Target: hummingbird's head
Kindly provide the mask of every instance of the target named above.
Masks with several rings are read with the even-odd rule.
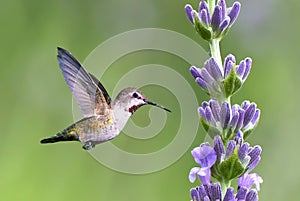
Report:
[[[152,105],[165,110],[169,112],[171,112],[170,110],[162,106],[148,100],[145,97],[138,89],[130,87],[123,90],[119,93],[116,99],[116,104],[120,104],[124,107],[126,111],[130,112],[132,114],[139,108],[144,105]]]

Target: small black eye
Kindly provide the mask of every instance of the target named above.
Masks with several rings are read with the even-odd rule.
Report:
[[[135,98],[138,98],[140,96],[136,93],[134,93],[131,95]]]

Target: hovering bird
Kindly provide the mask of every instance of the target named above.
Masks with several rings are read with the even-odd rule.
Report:
[[[69,52],[58,46],[58,53],[57,58],[65,80],[81,110],[84,118],[80,120],[53,136],[39,141],[43,144],[46,143],[53,143],[63,141],[78,141],[82,143],[85,150],[89,150],[95,147],[95,145],[105,142],[114,138],[121,132],[131,115],[139,108],[144,105],[152,105],[170,112],[170,110],[146,99],[144,95],[137,89],[131,87],[123,89],[117,96],[115,100],[112,100],[104,87],[96,77],[86,71],[77,59]]]

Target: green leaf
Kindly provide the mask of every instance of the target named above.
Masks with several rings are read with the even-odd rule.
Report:
[[[236,71],[234,66],[231,70],[230,74],[228,76],[224,81],[223,79],[223,83],[224,85],[226,98],[227,98],[232,95],[233,90],[234,88],[234,84],[236,77]]]
[[[240,79],[236,74],[236,67],[234,66],[231,71],[229,75],[223,82],[224,85],[226,98],[230,97],[232,95],[240,89],[242,85],[242,81]]]
[[[219,164],[218,169],[219,173],[225,181],[229,181],[240,176],[240,175],[244,173],[245,170],[239,160],[237,152],[238,148],[236,148],[232,155],[221,163]]]
[[[236,93],[241,87],[242,86],[242,82],[239,77],[236,76],[236,78],[234,82],[234,86],[232,94]]]
[[[207,123],[200,115],[200,119],[201,123],[203,126],[206,132],[207,130],[208,132],[210,125],[208,124]]]
[[[200,116],[200,121],[203,126],[205,130],[209,135],[211,138],[214,138],[214,136],[219,135],[221,135],[221,132],[216,128],[210,125]]]
[[[196,13],[194,13],[194,22],[195,20],[194,25],[196,30],[199,34],[204,40],[210,41],[212,36],[211,32],[199,19]]]

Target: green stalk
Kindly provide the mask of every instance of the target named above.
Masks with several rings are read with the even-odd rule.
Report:
[[[216,0],[207,0],[209,11],[212,15],[213,12],[216,4]]]
[[[222,66],[222,60],[220,50],[220,39],[212,39],[209,43],[210,51],[212,56],[216,61],[219,66]]]
[[[222,199],[223,199],[226,193],[227,187],[228,189],[231,185],[231,181],[227,181],[227,182],[223,180],[221,183],[222,193]]]

